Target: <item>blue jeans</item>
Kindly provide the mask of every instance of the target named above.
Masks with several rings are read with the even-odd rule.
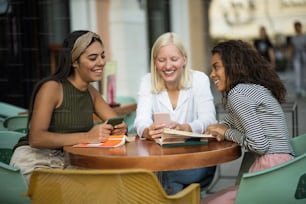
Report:
[[[201,168],[186,170],[169,171],[163,172],[158,172],[158,176],[164,189],[168,195],[172,195],[175,194],[180,191],[184,188],[192,183],[201,183],[204,181],[205,184],[205,179],[210,178],[212,180],[215,170],[215,166],[211,167]]]

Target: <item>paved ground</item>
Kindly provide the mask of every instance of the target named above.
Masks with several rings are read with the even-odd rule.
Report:
[[[290,69],[286,69],[288,70],[282,72],[278,72],[280,77],[284,82],[286,86],[287,90],[287,101],[291,103],[296,103],[297,107],[297,115],[298,113],[297,122],[297,126],[292,124],[293,120],[292,116],[293,112],[288,108],[286,112],[287,121],[290,135],[291,137],[293,134],[293,128],[297,128],[297,135],[304,134],[306,133],[306,97],[298,98],[295,96],[294,79],[293,71]],[[241,157],[240,159],[224,164],[220,165],[220,176],[211,190],[213,192],[217,191],[225,187],[230,186],[235,184],[235,180],[238,173],[241,162]],[[212,83],[212,90],[215,97],[215,101],[216,103],[220,102],[220,94],[216,90]],[[222,114],[220,114],[220,118],[222,118]]]

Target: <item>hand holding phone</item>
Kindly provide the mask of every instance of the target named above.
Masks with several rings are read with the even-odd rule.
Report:
[[[123,122],[124,121],[124,117],[122,116],[117,117],[108,119],[107,124],[111,124],[113,127]]]

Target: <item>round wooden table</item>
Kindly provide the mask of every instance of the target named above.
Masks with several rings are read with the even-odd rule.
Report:
[[[197,145],[173,147],[162,147],[153,141],[136,139],[135,141],[126,143],[125,145],[115,148],[78,148],[70,146],[65,146],[64,148],[66,160],[70,165],[84,168],[101,169],[116,169],[139,168],[155,171],[179,170],[203,167],[212,166],[238,159],[241,155],[241,149],[239,145],[228,141],[218,142],[214,140],[208,142],[208,145]]]

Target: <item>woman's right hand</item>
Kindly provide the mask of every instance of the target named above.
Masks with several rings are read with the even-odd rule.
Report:
[[[113,130],[113,126],[104,122],[104,123],[97,125],[94,126],[88,133],[88,139],[90,142],[91,143],[97,143],[106,141],[109,136]]]
[[[161,137],[162,135],[163,130],[166,126],[166,124],[162,124],[154,123],[147,128],[145,130],[143,134],[143,137],[149,140],[153,140]]]

